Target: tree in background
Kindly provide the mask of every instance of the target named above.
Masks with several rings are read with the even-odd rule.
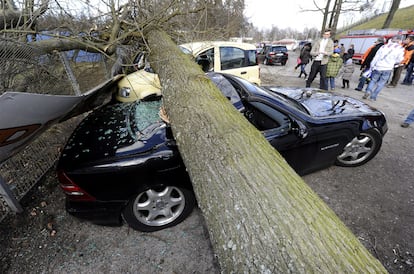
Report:
[[[49,83],[65,83],[65,78],[68,66],[54,67],[59,64],[61,58],[66,56],[69,51],[77,51],[69,56],[75,61],[78,51],[101,54],[108,68],[115,62],[122,59],[123,67],[131,67],[134,55],[138,50],[146,49],[147,44],[142,34],[147,29],[159,26],[169,33],[176,43],[181,43],[199,40],[227,40],[233,36],[239,36],[246,26],[243,15],[244,0],[230,0],[226,1],[202,0],[169,0],[165,1],[151,0],[140,1],[136,0],[127,0],[119,2],[111,0],[100,0],[92,5],[80,0],[76,1],[69,1],[27,0],[23,2],[18,2],[14,0],[0,0],[0,31],[1,35],[0,46],[3,50],[2,63],[0,70],[1,81],[0,92],[12,89],[22,91],[55,90],[40,80],[42,75],[53,75],[56,79]],[[61,88],[63,94],[69,94],[71,85],[67,82],[68,92]],[[29,60],[33,63],[30,70],[24,60]],[[43,65],[40,69],[36,69],[41,59]],[[49,62],[53,69],[48,71]],[[66,52],[62,56],[59,52]],[[36,81],[40,85],[34,85]],[[30,82],[32,87],[27,86]]]
[[[390,26],[392,21],[395,14],[398,9],[401,2],[401,0],[393,0],[391,5],[390,10],[388,13],[387,17],[382,27],[383,29],[391,27]]]
[[[376,16],[379,11],[374,8],[375,1],[371,0],[328,0],[323,2],[324,6],[321,5],[315,1],[313,1],[315,8],[316,9],[306,10],[303,11],[310,11],[319,12],[323,15],[323,20],[321,28],[322,32],[326,28],[331,28],[331,32],[334,37],[336,34],[341,15],[348,14],[359,13],[364,12],[368,17],[372,17]],[[401,0],[395,0],[392,4],[387,19],[382,28],[388,28],[390,25],[392,20],[395,13],[398,9]]]

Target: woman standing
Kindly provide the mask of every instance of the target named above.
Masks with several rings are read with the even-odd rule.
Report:
[[[311,58],[310,52],[311,50],[311,43],[306,43],[301,50],[299,58],[300,58],[300,62],[295,68],[296,70],[299,65],[301,70],[299,76],[300,79],[303,73],[306,80],[308,74],[306,73],[305,68],[306,66],[309,62]]]

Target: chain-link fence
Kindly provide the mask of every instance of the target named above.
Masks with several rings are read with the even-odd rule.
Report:
[[[22,199],[38,181],[55,163],[62,147],[80,119],[78,118],[74,118],[54,126],[40,136],[24,149],[12,157],[0,164],[0,174],[15,197],[18,200]],[[5,201],[4,197],[0,196],[0,222],[8,214],[12,211],[8,204]]]
[[[59,95],[72,95],[84,92],[96,86],[110,76],[110,64],[101,55],[91,54],[85,52],[73,51],[62,53],[45,54],[41,48],[37,48],[26,43],[22,43],[15,39],[0,38],[0,94],[9,91],[13,91]],[[17,200],[21,199],[55,163],[59,155],[59,151],[76,125],[79,118],[74,118],[63,123],[56,125],[44,133],[23,150],[0,164],[0,175],[8,188]],[[0,222],[11,210],[4,197],[0,194]]]

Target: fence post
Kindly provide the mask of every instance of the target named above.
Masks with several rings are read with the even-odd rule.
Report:
[[[76,95],[81,95],[81,93],[79,85],[73,72],[70,66],[67,56],[65,52],[60,52],[59,55],[66,72],[71,83],[73,89]]]
[[[2,196],[5,201],[12,211],[19,213],[23,212],[23,210],[21,206],[10,189],[9,188],[7,184],[1,175],[0,176],[0,196]]]

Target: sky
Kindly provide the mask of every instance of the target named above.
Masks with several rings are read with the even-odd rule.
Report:
[[[278,0],[245,0],[245,15],[253,25],[257,27],[261,30],[272,28],[272,25],[276,26],[282,29],[289,27],[300,31],[305,28],[315,28],[320,29],[322,22],[322,13],[318,12],[301,12],[301,10],[314,9],[313,1],[295,0],[282,1]],[[380,10],[387,6],[389,7],[391,0],[374,0],[376,8]],[[406,7],[414,4],[414,0],[401,0],[400,8]],[[351,23],[357,18],[357,15],[349,16],[341,16],[343,21]],[[324,6],[326,0],[314,0]]]

